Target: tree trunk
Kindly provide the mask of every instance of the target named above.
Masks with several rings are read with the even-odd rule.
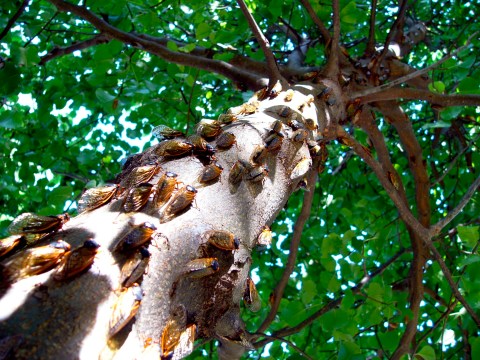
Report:
[[[133,359],[140,355],[148,342],[159,343],[166,323],[180,309],[186,309],[187,324],[195,323],[197,330],[196,338],[209,339],[215,338],[221,340],[223,358],[240,357],[248,345],[248,334],[244,331],[240,313],[240,307],[251,265],[251,255],[262,227],[271,224],[303,176],[291,179],[292,170],[303,159],[310,158],[306,141],[296,142],[291,139],[293,129],[284,125],[285,138],[279,150],[268,153],[265,162],[270,170],[264,182],[253,182],[244,178],[236,187],[229,182],[230,169],[239,159],[247,163],[255,146],[263,144],[276,118],[288,122],[284,115],[291,112],[297,114],[297,120],[312,119],[323,131],[329,113],[325,109],[326,104],[307,96],[320,92],[310,84],[294,86],[295,94],[289,102],[284,92],[260,102],[260,106],[253,115],[239,115],[237,120],[222,129],[236,135],[237,143],[227,151],[217,150],[215,156],[224,169],[219,182],[206,186],[198,186],[195,201],[189,210],[161,224],[159,211],[150,203],[141,211],[133,213],[121,212],[123,199],[119,198],[97,209],[72,218],[54,237],[71,243],[72,248],[82,245],[85,240],[92,238],[101,245],[92,267],[86,273],[66,281],[55,281],[52,276],[53,271],[17,282],[4,293],[0,301],[1,317],[0,334],[9,335],[22,334],[23,342],[15,352],[15,358],[32,359],[118,358]],[[120,270],[126,257],[112,248],[133,226],[146,221],[153,223],[164,237],[156,237],[149,246],[151,256],[148,271],[141,284],[144,295],[136,319],[108,341],[109,321],[121,287],[119,283]],[[134,159],[136,167],[154,159],[161,162],[162,172],[169,171],[176,172],[181,183],[197,186],[197,176],[204,166],[196,157],[189,155],[168,161],[154,157],[154,147]],[[202,233],[213,229],[228,230],[240,238],[239,250],[228,251],[206,244]],[[216,273],[200,278],[186,276],[186,263],[197,258],[217,258],[220,266]],[[317,131],[308,131],[311,139],[317,136]],[[159,174],[149,181],[154,185]]]

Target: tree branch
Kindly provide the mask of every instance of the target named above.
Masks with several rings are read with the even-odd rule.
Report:
[[[275,57],[273,53],[270,48],[269,42],[263,34],[255,20],[243,0],[237,0],[237,4],[238,3],[246,19],[264,54],[268,65],[269,71],[269,90],[271,90],[278,81],[284,80],[281,74],[277,65]]]
[[[330,45],[330,55],[327,63],[325,72],[326,76],[334,80],[338,80],[339,68],[339,53],[340,47],[339,43],[340,39],[340,25],[339,4],[339,0],[332,0],[333,18],[333,38]]]
[[[290,276],[294,269],[299,246],[304,227],[310,216],[318,174],[318,160],[315,160],[313,164],[307,179],[308,189],[310,191],[305,191],[302,208],[298,218],[295,224],[291,242],[290,244],[288,260],[281,278],[273,292],[273,302],[269,313],[257,330],[260,333],[264,332],[274,320],[280,304],[286,286],[287,286]]]
[[[56,47],[47,54],[41,57],[39,65],[45,65],[49,61],[53,60],[55,58],[69,54],[73,53],[74,51],[81,50],[94,46],[105,43],[110,42],[111,38],[104,34],[99,34],[90,39],[80,42],[74,44],[66,47],[60,48]]]
[[[47,0],[56,6],[59,11],[64,12],[70,12],[80,17],[88,22],[101,32],[124,43],[148,52],[153,54],[167,61],[174,63],[193,67],[220,74],[249,88],[254,89],[258,89],[264,86],[263,80],[258,78],[258,75],[237,68],[226,62],[192,55],[191,54],[172,51],[156,42],[150,41],[132,33],[125,32],[111,25],[84,7],[78,6],[62,0]]]
[[[389,50],[389,47],[392,40],[400,24],[403,23],[403,18],[404,18],[407,7],[408,1],[404,0],[401,4],[396,20],[394,22],[391,27],[384,44],[384,47],[376,63],[377,64],[381,64]]]
[[[438,235],[442,229],[458,215],[473,196],[476,192],[480,185],[480,177],[479,175],[471,185],[457,206],[449,213],[442,219],[430,228],[431,235],[434,236]]]
[[[371,55],[374,53],[375,49],[375,24],[376,14],[377,0],[372,0],[371,9],[370,19],[369,38],[367,44],[367,46],[365,52],[366,55]]]
[[[309,15],[319,30],[321,35],[326,43],[327,43],[331,40],[331,36],[330,33],[327,29],[314,10],[308,0],[300,0],[300,1],[307,11]]]
[[[13,16],[13,17],[9,19],[6,26],[0,34],[0,40],[7,35],[7,34],[13,26],[18,18],[22,15],[28,5],[30,0],[24,0],[21,5]]]

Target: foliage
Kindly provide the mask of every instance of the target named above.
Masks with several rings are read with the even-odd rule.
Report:
[[[99,32],[88,23],[57,9],[47,1],[31,1],[17,22],[1,40],[0,49],[3,67],[0,71],[0,130],[1,136],[0,223],[2,236],[12,218],[21,212],[32,211],[42,214],[56,214],[64,211],[75,212],[75,203],[84,188],[111,181],[120,170],[122,161],[129,155],[143,150],[157,142],[150,135],[153,127],[162,124],[189,131],[202,118],[215,118],[230,106],[241,103],[250,93],[241,93],[223,76],[192,67],[170,63],[153,55],[114,40],[42,62],[53,51],[91,38]],[[370,356],[390,356],[396,348],[410,316],[407,288],[401,284],[408,276],[412,253],[408,232],[395,207],[369,167],[347,147],[332,141],[328,146],[329,160],[317,186],[311,216],[303,233],[296,266],[284,294],[278,315],[269,332],[296,325],[314,314],[336,298],[342,303],[287,339],[313,358],[361,359]],[[172,39],[167,45],[169,49],[189,54],[198,46],[212,53],[213,58],[227,61],[238,54],[262,61],[263,56],[236,4],[230,1],[201,2],[195,1],[118,1],[89,2],[90,9],[121,29]],[[454,207],[478,175],[479,154],[478,143],[480,113],[473,107],[449,107],[439,113],[426,102],[412,101],[403,103],[426,159],[431,185],[432,224],[437,222]],[[428,291],[422,304],[417,336],[417,358],[430,359],[459,357],[468,341],[472,348],[472,358],[480,352],[476,326],[455,299],[436,261],[428,260],[423,282]],[[480,29],[472,2],[418,1],[408,9],[408,18],[423,21],[428,27],[427,41],[418,44],[404,61],[416,68],[426,67],[465,43],[469,36]],[[480,287],[478,246],[480,205],[477,198],[472,200],[435,242],[468,302],[479,312]],[[262,312],[252,315],[245,313],[247,328],[254,332],[268,312],[269,295],[281,276],[289,254],[289,239],[301,207],[302,192],[295,192],[273,225],[275,242],[268,251],[256,253],[253,262],[263,306]],[[431,90],[439,93],[480,94],[479,79],[478,39],[473,39],[473,45],[431,72]],[[250,10],[266,33],[279,19],[315,40],[318,31],[302,6],[296,1],[278,1],[248,2]],[[364,2],[344,0],[341,4],[341,41],[353,57],[364,51],[368,34],[370,5]],[[379,127],[385,138],[395,168],[402,178],[408,199],[413,203],[415,198],[415,183],[398,135],[381,115],[377,114]],[[376,23],[377,42],[383,43],[398,10],[396,2],[379,2]],[[279,63],[285,62],[294,45],[282,32],[272,32],[270,42]],[[300,356],[295,349],[284,342],[274,341],[262,354],[279,359],[293,359]],[[308,66],[325,65],[324,44],[309,47],[306,60]],[[359,292],[351,291],[364,278],[397,254],[398,258]],[[0,29],[5,27],[19,7],[18,2],[7,2],[0,17]],[[312,4],[325,24],[330,25],[330,5]],[[212,349],[208,345],[191,356],[199,358]],[[367,136],[355,129],[355,136],[365,145]]]

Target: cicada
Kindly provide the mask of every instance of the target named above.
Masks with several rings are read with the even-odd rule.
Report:
[[[164,211],[161,221],[166,222],[170,220],[174,216],[178,215],[189,208],[194,200],[196,195],[197,191],[193,186],[187,185],[181,189],[174,195]]]
[[[154,233],[157,229],[155,225],[149,222],[145,222],[141,224],[136,226],[135,226],[124,236],[119,240],[113,249],[115,251],[126,251],[137,248],[143,245],[147,242],[150,241]]]
[[[32,213],[23,213],[13,220],[8,229],[10,233],[14,235],[21,234],[31,233],[36,234],[49,232],[57,230],[66,222],[71,218],[67,213],[61,215],[55,216],[43,216]]]
[[[230,232],[225,230],[210,230],[203,233],[202,237],[211,244],[220,249],[225,250],[235,250],[239,248],[240,243],[240,239]]]
[[[131,212],[140,210],[147,202],[153,190],[153,185],[148,183],[143,183],[138,186],[129,190],[126,197],[124,202],[123,207],[126,212]]]
[[[183,359],[192,353],[194,349],[194,343],[196,335],[196,324],[191,324],[181,333],[177,344],[173,350],[173,355],[171,360],[178,360]]]
[[[393,172],[387,171],[387,176],[389,180],[397,191],[400,187],[400,183],[397,177]]]
[[[136,187],[142,183],[146,183],[155,175],[161,170],[161,167],[156,164],[146,165],[137,167],[132,170],[125,179],[121,182],[121,186],[128,189]]]
[[[160,140],[167,139],[171,139],[176,137],[180,137],[184,136],[183,132],[173,129],[165,125],[160,125],[153,128],[152,132],[153,136]]]
[[[283,139],[284,135],[280,133],[271,133],[265,140],[265,147],[267,151],[268,152],[272,152],[276,151],[280,149],[283,142]]]
[[[312,140],[306,142],[309,149],[310,154],[312,157],[316,157],[321,155],[321,149],[320,145],[316,142]]]
[[[264,160],[267,154],[267,150],[265,146],[263,145],[256,145],[250,157],[250,162],[254,164],[261,164]]]
[[[221,114],[217,120],[220,124],[225,125],[232,123],[232,122],[237,120],[237,116],[233,114]]]
[[[277,120],[273,122],[271,126],[271,131],[275,133],[280,134],[282,132],[283,128],[283,122],[279,120]]]
[[[343,136],[339,136],[337,139],[340,143],[344,145],[349,147],[353,147],[354,146],[354,142],[351,138]]]
[[[268,175],[269,171],[269,169],[267,165],[263,165],[265,166],[258,166],[253,168],[249,171],[245,177],[247,181],[248,180],[252,182],[263,182]]]
[[[95,256],[97,253],[100,246],[98,243],[93,240],[86,240],[82,246],[75,249],[66,253],[63,257],[61,263],[54,276],[54,279],[60,281],[69,279],[89,268],[93,264]]]
[[[298,129],[292,133],[292,139],[294,142],[298,142],[300,143],[306,140],[308,136],[308,132],[304,129]]]
[[[193,144],[186,140],[178,139],[167,140],[162,142],[155,147],[154,152],[157,156],[169,157],[180,156],[185,154],[193,150]]]
[[[284,118],[290,118],[293,113],[293,110],[288,106],[284,106],[280,108],[278,112],[278,115]]]
[[[84,192],[78,202],[77,209],[78,213],[80,213],[93,210],[105,204],[111,200],[116,193],[119,185],[115,184],[110,184],[112,185],[107,185],[88,189]]]
[[[10,252],[11,251],[20,244],[24,236],[20,235],[12,235],[8,237],[0,240],[0,256],[2,256]]]
[[[304,121],[305,125],[306,126],[308,130],[312,130],[312,131],[317,129],[318,127],[318,126],[314,119],[310,118],[306,118]]]
[[[127,288],[121,292],[113,308],[113,311],[110,319],[109,326],[109,337],[112,337],[128,324],[128,323],[137,313],[141,303],[143,296],[142,290],[138,284],[135,284],[131,287]]]
[[[243,297],[245,304],[250,311],[254,312],[258,312],[261,308],[261,300],[257,290],[254,282],[249,278],[247,278],[245,291]]]
[[[229,182],[233,185],[240,183],[245,173],[246,168],[245,167],[242,163],[242,162],[238,160],[232,167],[230,170],[229,175]]]
[[[15,255],[2,264],[6,267],[7,277],[10,283],[18,281],[25,278],[43,273],[51,269],[57,265],[66,252],[70,250],[70,245],[62,240],[44,246],[27,249]]]
[[[168,359],[172,352],[179,343],[182,332],[186,329],[187,317],[185,307],[181,304],[173,313],[171,318],[167,322],[162,332],[161,343],[162,359]]]
[[[126,261],[121,270],[120,281],[121,285],[125,287],[130,287],[140,279],[143,275],[147,269],[150,257],[150,252],[145,248],[141,248],[129,257]]]
[[[229,132],[223,132],[216,140],[217,149],[218,148],[224,150],[230,149],[236,142],[236,139],[235,135]]]
[[[312,159],[308,157],[309,158],[304,158],[299,161],[294,168],[289,178],[293,180],[302,177],[308,172],[312,165]]]
[[[200,278],[211,275],[218,271],[220,267],[217,258],[198,258],[200,259],[195,259],[186,264],[186,275],[192,278]]]
[[[213,120],[209,120],[203,119],[197,124],[196,129],[196,133],[201,136],[207,139],[211,139],[216,137],[221,131],[221,123],[217,121]]]
[[[168,201],[173,193],[174,190],[177,183],[177,174],[172,172],[168,172],[162,176],[159,180],[155,188],[155,194],[153,200],[154,206],[160,207]]]
[[[251,102],[242,104],[242,105],[228,109],[226,114],[239,115],[248,115],[252,114],[256,112],[260,106],[260,103],[257,101],[253,101]]]
[[[197,153],[209,155],[213,155],[215,152],[215,148],[209,144],[207,142],[204,138],[197,134],[192,134],[186,139],[191,143],[192,143],[194,147],[194,151]]]
[[[264,225],[266,226],[263,226],[260,233],[257,238],[257,246],[259,247],[263,247],[270,246],[272,242],[272,232],[268,225]]]
[[[201,184],[208,184],[213,183],[213,182],[218,180],[223,170],[223,167],[217,162],[212,162],[214,163],[208,165],[203,168],[198,178],[198,182]]]

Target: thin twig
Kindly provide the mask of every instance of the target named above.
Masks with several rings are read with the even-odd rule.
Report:
[[[277,336],[271,335],[261,334],[257,334],[260,335],[266,339],[277,340],[285,343],[297,351],[299,354],[307,359],[313,360],[313,358],[308,355],[302,350],[292,342],[288,340]]]
[[[24,48],[26,47],[37,37],[46,29],[59,13],[58,11],[54,13],[54,14],[42,27],[39,31],[26,42],[23,46]]]
[[[304,227],[310,216],[315,191],[315,187],[318,174],[316,170],[318,165],[317,161],[315,161],[308,176],[307,182],[309,191],[305,191],[302,208],[298,218],[295,224],[289,251],[288,260],[281,278],[278,283],[273,292],[273,301],[270,312],[259,327],[257,332],[264,332],[269,326],[275,318],[286,286],[287,286],[290,276],[294,269],[299,245]]]
[[[321,35],[326,43],[327,43],[331,40],[331,36],[329,31],[327,29],[314,10],[308,0],[300,0],[300,1],[307,11],[309,15],[319,30]]]
[[[461,200],[457,206],[442,219],[430,228],[431,235],[434,236],[438,235],[443,228],[450,222],[460,213],[476,192],[480,184],[480,176],[478,176],[468,189]]]
[[[22,15],[28,5],[30,0],[24,0],[21,5],[13,16],[13,17],[9,19],[6,26],[0,34],[0,40],[7,35],[7,34],[15,23],[18,18]]]
[[[478,30],[468,38],[466,44],[458,48],[451,53],[445,56],[441,59],[433,64],[423,69],[420,69],[390,82],[377,87],[356,92],[351,95],[351,99],[361,98],[367,95],[372,95],[380,92],[386,89],[388,89],[404,83],[412,79],[422,75],[437,67],[445,62],[460,52],[465,49],[470,45],[471,41],[478,33]]]
[[[369,38],[367,44],[366,51],[365,49],[365,54],[370,55],[374,53],[375,49],[375,28],[376,12],[377,0],[372,0],[370,18]]]
[[[340,25],[339,4],[339,0],[332,0],[333,16],[333,36],[332,40],[330,44],[330,53],[326,67],[326,76],[332,79],[338,79],[339,69],[339,57],[340,43],[339,45],[340,37]]]

